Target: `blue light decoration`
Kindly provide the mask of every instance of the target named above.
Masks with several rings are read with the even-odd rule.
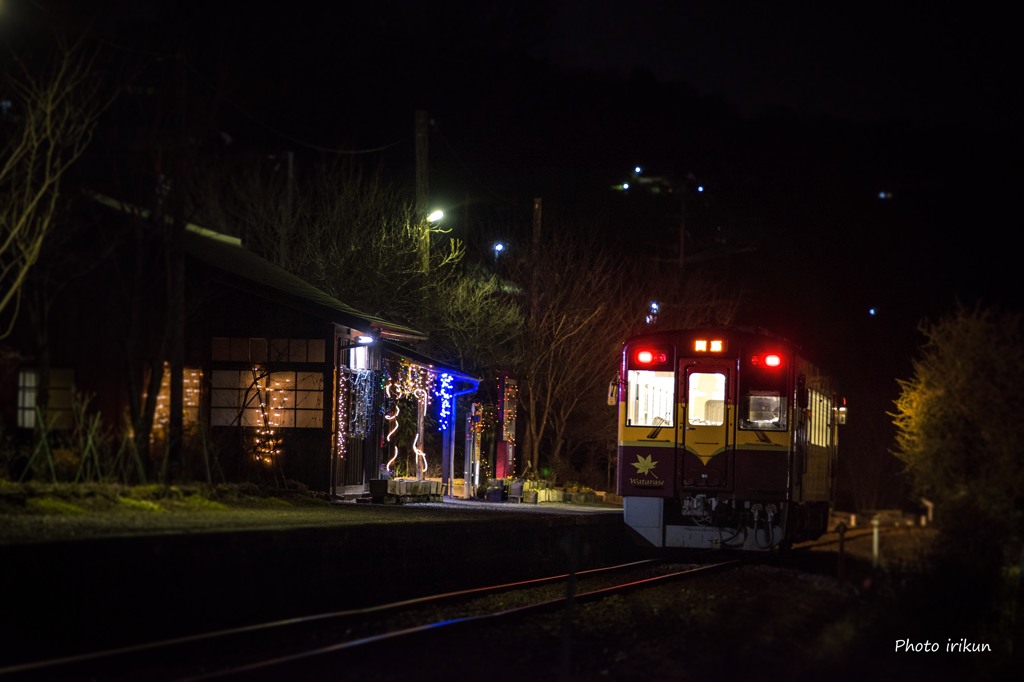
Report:
[[[450,424],[452,411],[453,387],[453,378],[451,374],[445,372],[438,375],[438,386],[434,393],[439,399],[439,430],[446,431]]]

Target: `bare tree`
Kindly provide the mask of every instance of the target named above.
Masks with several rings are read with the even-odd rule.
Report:
[[[465,249],[460,241],[438,235],[439,229],[430,230],[434,240],[446,242],[443,248],[431,248],[429,270],[425,272],[422,265],[422,236],[426,227],[400,189],[386,182],[379,171],[369,171],[349,162],[321,163],[312,167],[300,167],[286,155],[273,164],[251,163],[242,168],[210,170],[211,175],[228,179],[228,183],[200,182],[202,190],[195,195],[198,207],[211,225],[230,227],[239,233],[247,247],[359,309],[409,324],[426,324],[431,317],[431,303],[437,291],[456,275],[455,265],[461,260]]]
[[[96,54],[87,50],[82,40],[70,44],[58,37],[56,49],[45,69],[35,71],[16,55],[11,63],[15,70],[4,79],[12,95],[11,110],[4,114],[4,128],[10,128],[3,145],[3,160],[0,166],[0,319],[6,316],[6,322],[0,325],[0,339],[10,334],[18,314],[23,286],[58,215],[62,181],[67,171],[82,154],[91,140],[97,118],[106,106],[93,82]]]
[[[549,444],[548,460],[554,464],[561,461],[565,435],[569,420],[581,401],[596,391],[602,393],[614,364],[614,354],[619,332],[625,324],[631,283],[621,262],[577,239],[562,236],[548,238],[529,260],[520,263],[515,279],[528,283],[526,290],[530,298],[519,342],[516,373],[520,380],[520,401],[524,409],[525,432],[524,453],[530,469],[538,470],[542,443]]]
[[[623,339],[644,330],[702,325],[726,325],[732,323],[741,303],[741,291],[708,273],[696,270],[684,274],[676,267],[659,270],[621,251],[614,253],[582,238],[565,236],[564,232],[544,238],[529,260],[521,263],[515,279],[524,283],[530,298],[517,352],[517,371],[526,427],[524,451],[532,469],[539,467],[542,448],[549,463],[564,475],[570,471],[569,446],[607,452],[609,439],[614,437],[615,418],[607,411],[607,385],[615,378]],[[646,319],[651,300],[661,303],[658,321]]]
[[[436,296],[432,301],[433,315],[430,325],[430,353],[451,362],[458,370],[479,373],[503,366],[515,350],[515,343],[523,323],[523,311],[509,291],[509,284],[492,273],[470,272],[444,281],[436,286]]]

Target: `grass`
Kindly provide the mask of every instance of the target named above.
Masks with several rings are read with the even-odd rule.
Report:
[[[219,532],[373,524],[430,522],[437,519],[438,511],[413,505],[399,506],[332,504],[323,496],[312,493],[261,488],[253,485],[152,485],[134,486],[94,483],[12,483],[0,479],[0,546],[144,535]],[[479,521],[481,512],[445,510],[446,518]]]
[[[337,523],[341,520],[336,508],[322,498],[304,493],[265,490],[254,486],[157,485],[127,486],[112,484],[60,484],[14,483],[0,481],[0,545],[86,539],[128,535],[296,527]]]

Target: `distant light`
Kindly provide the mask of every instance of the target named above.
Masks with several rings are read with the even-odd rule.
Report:
[[[630,187],[629,183],[624,182],[623,184],[622,182],[622,189],[624,190],[628,190]]]
[[[369,344],[374,342],[374,337],[366,334],[357,336],[357,343],[362,344]]]
[[[496,242],[492,245],[492,249],[496,256],[503,252],[506,248],[504,243],[500,242]]]
[[[874,307],[868,308],[868,312],[869,316],[876,316],[878,310]]]
[[[444,212],[439,209],[430,213],[427,217],[427,221],[432,223],[436,223],[441,221],[444,216]]]
[[[651,301],[649,308],[649,313],[645,316],[645,320],[647,324],[653,324],[657,322],[660,307],[658,303]]]
[[[698,185],[697,187],[697,191],[698,193],[702,193],[704,191],[704,187],[702,185]]]
[[[887,191],[878,191],[878,198],[881,200],[887,200],[892,199],[892,193]]]
[[[638,175],[642,173],[642,168],[639,166],[635,166],[634,169],[633,168],[635,174],[639,174]]]

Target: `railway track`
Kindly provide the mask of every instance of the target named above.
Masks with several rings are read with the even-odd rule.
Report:
[[[561,609],[571,611],[574,602],[601,598],[668,580],[677,580],[740,564],[738,560],[701,564],[680,564],[661,559],[652,559],[521,581],[426,596],[363,608],[323,613],[217,631],[199,633],[142,644],[0,668],[0,676],[30,680],[176,680],[283,679],[302,679],[284,671],[316,668],[335,656],[357,656],[369,650],[376,656],[391,643],[400,641],[405,649],[410,639],[437,637],[439,632],[487,625],[533,613]]]

